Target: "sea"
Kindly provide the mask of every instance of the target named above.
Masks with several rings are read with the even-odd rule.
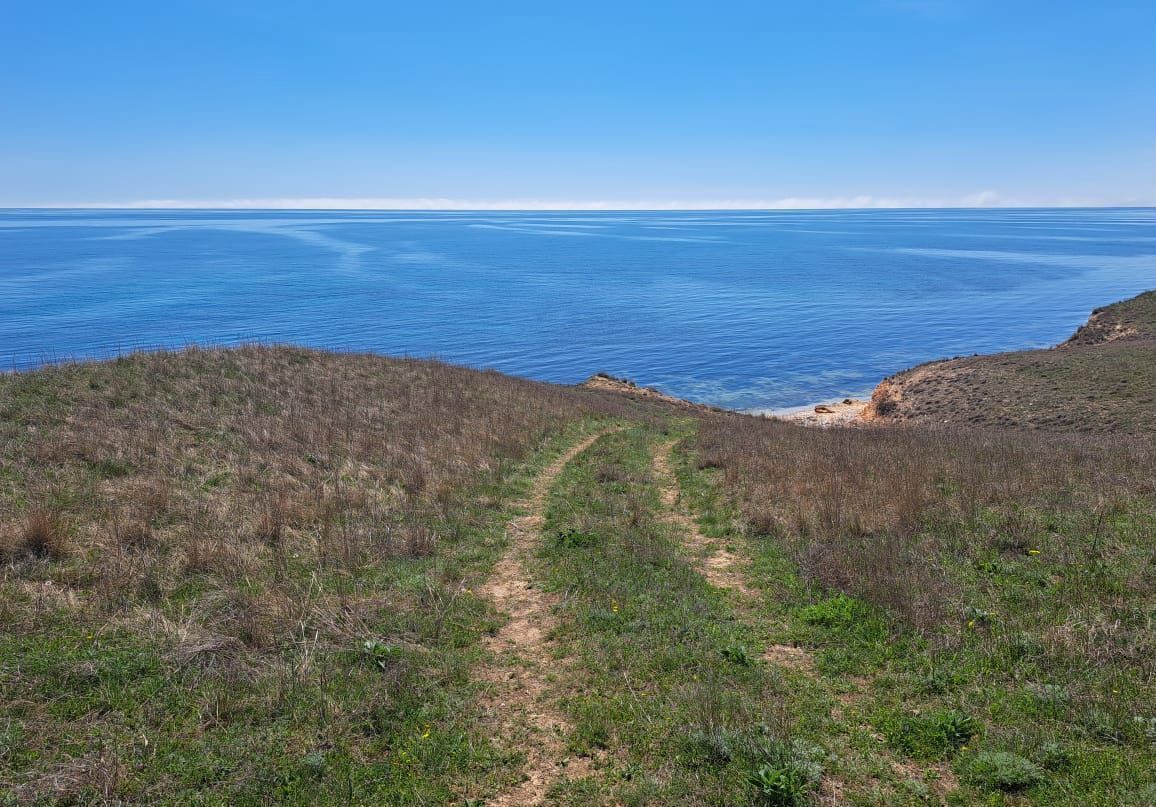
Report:
[[[881,378],[912,365],[943,357],[1049,346],[1066,339],[1097,307],[1156,287],[1156,209],[1062,209],[608,212],[488,212],[0,209],[0,370],[25,370],[47,363],[108,358],[131,350],[261,342],[431,358],[553,382],[573,383],[601,371],[700,402],[747,411],[775,410],[868,393]]]

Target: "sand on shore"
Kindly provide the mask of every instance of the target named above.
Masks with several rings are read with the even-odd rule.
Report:
[[[841,426],[865,422],[864,413],[870,403],[870,399],[849,398],[787,409],[769,410],[760,410],[751,414],[758,414],[809,426]]]
[[[776,418],[808,426],[842,426],[865,422],[864,412],[872,401],[868,398],[848,398],[786,409],[763,409],[747,410],[745,414]],[[591,389],[624,395],[641,400],[664,403],[675,406],[703,411],[727,411],[678,398],[648,387],[639,386],[629,381],[602,374],[596,374],[585,381],[581,386]]]

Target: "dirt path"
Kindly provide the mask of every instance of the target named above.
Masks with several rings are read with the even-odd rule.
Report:
[[[684,536],[684,545],[697,557],[699,571],[712,585],[738,593],[741,597],[740,603],[749,602],[759,594],[745,582],[740,566],[740,559],[719,540],[704,535],[693,518],[680,505],[680,488],[670,463],[670,455],[678,439],[674,439],[658,444],[653,455],[653,471],[660,486],[662,499],[667,512],[665,520],[676,527]],[[809,674],[813,673],[814,662],[811,654],[803,648],[776,644],[768,647],[762,654],[763,658],[777,665]]]
[[[590,759],[566,757],[564,738],[569,724],[551,694],[550,673],[558,666],[551,656],[550,633],[557,623],[550,609],[554,599],[532,583],[525,566],[540,540],[548,493],[565,466],[607,432],[601,432],[576,443],[537,476],[528,495],[516,508],[524,513],[508,523],[511,545],[505,556],[499,561],[481,593],[491,599],[498,609],[510,615],[510,621],[485,643],[494,661],[481,671],[481,678],[493,685],[482,705],[503,747],[526,751],[525,779],[487,802],[490,807],[541,804],[550,786],[564,776],[577,779],[590,773]]]
[[[682,533],[684,546],[697,558],[699,571],[712,585],[738,593],[742,596],[736,604],[742,619],[750,616],[747,607],[759,594],[744,582],[739,558],[718,540],[704,535],[693,518],[681,505],[680,487],[672,468],[670,455],[678,439],[672,439],[655,445],[652,463],[653,473],[660,487],[662,502],[666,511],[664,520]],[[876,759],[892,768],[903,777],[920,779],[941,798],[959,786],[949,766],[942,764],[921,765],[897,761],[887,750],[881,748],[874,752]],[[775,665],[798,672],[811,679],[818,678],[812,653],[805,648],[777,644],[768,646],[761,657]],[[818,794],[818,803],[838,807],[848,803],[843,793],[844,785],[839,778],[829,775],[824,778]],[[854,706],[862,695],[861,691],[841,699],[844,706]],[[832,714],[833,719],[843,720],[842,710],[838,709],[839,715]],[[867,681],[856,681],[859,690],[866,686]]]
[[[652,468],[660,487],[662,499],[666,512],[664,520],[679,529],[684,535],[684,543],[699,559],[699,570],[713,586],[737,592],[745,597],[755,597],[755,591],[745,584],[739,565],[739,558],[720,541],[704,535],[693,518],[680,507],[680,488],[670,463],[670,454],[678,439],[673,439],[657,444],[653,455]]]

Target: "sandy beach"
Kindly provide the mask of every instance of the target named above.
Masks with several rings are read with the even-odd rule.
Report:
[[[751,413],[794,422],[802,425],[827,427],[847,425],[862,421],[861,417],[870,402],[870,398],[848,398],[784,409],[759,410]]]

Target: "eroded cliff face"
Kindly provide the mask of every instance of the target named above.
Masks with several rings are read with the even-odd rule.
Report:
[[[902,372],[881,381],[873,391],[870,402],[861,415],[860,420],[881,423],[903,421],[916,414],[922,414],[926,406],[924,398],[929,398],[931,403],[951,394],[951,385],[967,372],[966,359],[952,359],[928,363]],[[920,412],[911,412],[912,396],[916,398],[915,402]]]
[[[896,412],[902,397],[902,385],[895,382],[890,379],[885,379],[877,385],[873,392],[869,403],[860,416],[861,420],[867,421],[884,420]]]
[[[1057,347],[1062,348],[1103,344],[1124,340],[1135,340],[1156,338],[1156,291],[1149,291],[1130,299],[1094,310],[1086,323],[1079,328],[1073,336]]]
[[[1123,323],[1115,319],[1107,309],[1100,309],[1093,313],[1087,322],[1078,329],[1074,335],[1057,347],[1062,348],[1110,343],[1118,340],[1139,338],[1141,334],[1138,328]]]

